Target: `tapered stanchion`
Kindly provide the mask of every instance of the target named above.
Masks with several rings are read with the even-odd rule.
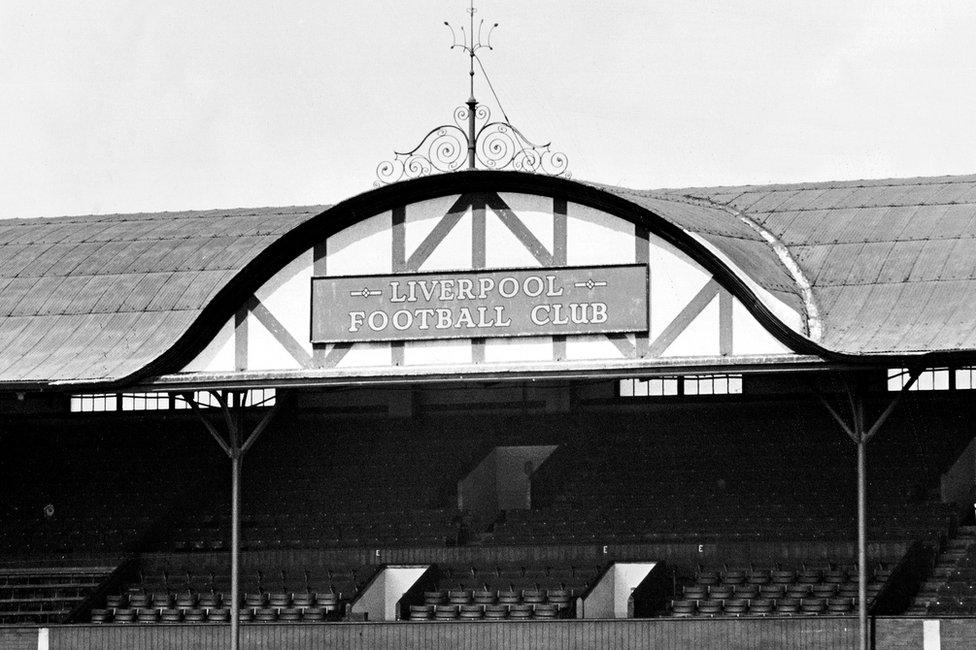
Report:
[[[239,650],[240,624],[239,563],[240,547],[240,494],[242,462],[246,453],[266,428],[285,399],[285,394],[276,397],[274,406],[269,409],[262,419],[248,436],[244,437],[245,421],[246,392],[231,392],[232,400],[229,405],[225,394],[215,390],[210,392],[219,403],[223,414],[227,431],[226,441],[214,425],[203,413],[200,405],[191,393],[182,394],[182,399],[187,402],[200,419],[202,423],[231,461],[231,540],[230,547],[231,557],[230,576],[231,588],[229,608],[230,612],[230,646],[232,650]]]
[[[867,444],[878,432],[880,428],[894,410],[902,396],[914,385],[923,368],[919,367],[909,370],[907,379],[899,391],[868,429],[866,425],[865,411],[863,398],[864,388],[858,385],[856,378],[850,378],[845,388],[851,411],[851,420],[848,422],[823,394],[819,395],[821,401],[831,415],[855,444],[857,449],[857,546],[859,586],[858,591],[858,628],[859,646],[861,650],[868,650],[871,646],[867,596],[868,564],[867,555],[867,523],[866,460]]]
[[[861,431],[861,437],[857,445],[857,467],[858,475],[857,479],[858,495],[858,565],[859,577],[858,600],[859,633],[861,650],[866,650],[870,647],[869,634],[867,600],[867,577],[868,579],[866,542],[867,526],[866,471],[866,442],[863,438],[863,427],[858,427]]]
[[[230,611],[231,633],[231,650],[238,650],[239,646],[240,605],[239,582],[239,561],[240,539],[239,535],[240,501],[240,479],[242,456],[237,430],[238,426],[230,426],[231,487],[231,568],[231,600]],[[234,393],[234,405],[241,413],[240,394]]]

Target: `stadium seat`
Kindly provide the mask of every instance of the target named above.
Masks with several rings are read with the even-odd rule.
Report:
[[[301,620],[302,610],[296,607],[286,607],[279,610],[278,615],[278,620],[285,622],[296,622]]]
[[[730,598],[724,602],[724,613],[727,615],[740,616],[746,614],[749,610],[749,600],[742,598]]]
[[[112,616],[111,611],[105,609],[92,609],[91,614],[91,623],[104,623],[112,621]]]
[[[767,616],[773,613],[774,609],[774,601],[767,598],[757,598],[751,600],[749,603],[749,614],[759,616]]]
[[[182,621],[182,614],[181,609],[171,608],[169,609],[162,609],[159,613],[161,622],[168,623],[177,623]]]
[[[304,621],[317,622],[325,620],[326,612],[322,607],[308,607],[302,611],[302,620]]]

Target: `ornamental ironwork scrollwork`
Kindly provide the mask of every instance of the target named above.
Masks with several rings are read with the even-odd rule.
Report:
[[[551,151],[550,143],[538,144],[531,141],[516,127],[505,121],[491,121],[491,110],[482,104],[475,107],[475,121],[476,131],[474,140],[475,158],[480,167],[491,170],[511,170],[555,176],[569,177],[567,156],[561,152]],[[465,129],[469,119],[469,106],[461,105],[454,110],[454,124],[445,124],[432,129],[412,150],[394,153],[394,158],[378,164],[376,186],[407,180],[436,173],[449,173],[465,168],[471,141]]]
[[[510,123],[477,52],[482,49],[492,50],[491,36],[498,23],[493,23],[484,37],[484,19],[479,22],[476,31],[474,18],[476,11],[472,0],[468,8],[469,22],[467,29],[462,25],[456,29],[448,22],[444,22],[452,34],[451,50],[459,50],[469,56],[469,98],[465,104],[457,107],[453,113],[454,124],[444,124],[433,129],[410,151],[394,153],[394,158],[377,165],[375,186],[426,176],[438,172],[445,173],[480,167],[492,170],[513,170],[557,176],[569,177],[567,157],[563,153],[550,151],[550,144],[535,144]],[[486,81],[503,119],[492,121],[490,109],[476,100],[474,83],[476,62]]]

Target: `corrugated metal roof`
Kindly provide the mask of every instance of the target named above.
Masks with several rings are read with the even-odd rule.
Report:
[[[819,344],[832,351],[853,354],[899,354],[940,350],[976,350],[976,175],[943,177],[648,191],[652,194],[696,198],[740,212],[780,239],[811,284],[813,297],[821,311],[823,331]]]
[[[219,291],[251,260],[295,226],[326,210],[325,206],[245,209],[0,221],[0,381],[16,383],[63,381],[110,381],[133,374],[171,347]]]
[[[936,350],[976,350],[976,176],[946,177],[759,186],[645,190],[595,186],[653,213],[710,245],[758,284],[801,313],[818,317],[821,331],[816,343],[829,351],[846,354],[906,354]],[[0,383],[105,382],[132,376],[173,348],[220,291],[263,251],[301,224],[326,211],[324,206],[223,210],[0,221]]]

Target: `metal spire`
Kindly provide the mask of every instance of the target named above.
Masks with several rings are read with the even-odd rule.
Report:
[[[485,169],[510,169],[568,177],[568,162],[564,154],[550,151],[549,143],[538,145],[528,140],[509,120],[496,94],[482,62],[477,53],[482,47],[492,51],[491,35],[499,23],[493,23],[485,33],[485,19],[478,20],[476,32],[474,0],[469,0],[467,30],[462,22],[457,29],[448,22],[444,22],[452,34],[451,50],[459,49],[469,55],[469,99],[454,111],[454,124],[445,124],[434,128],[409,152],[395,152],[394,160],[382,162],[377,168],[376,186],[440,172],[453,172],[465,167],[470,170],[478,169],[479,163]],[[476,100],[474,88],[475,68],[476,61],[504,119],[492,122],[490,109]]]

